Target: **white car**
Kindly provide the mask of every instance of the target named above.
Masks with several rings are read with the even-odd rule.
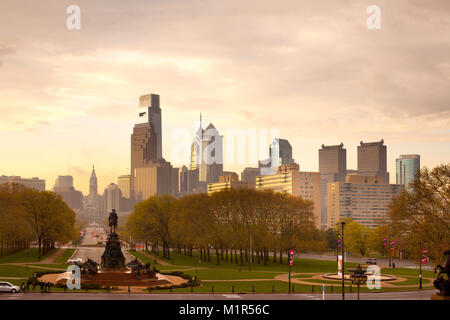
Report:
[[[0,282],[0,292],[7,292],[16,293],[20,291],[20,288],[18,286],[14,286],[14,285],[8,282]]]
[[[72,263],[73,264],[77,262],[80,263],[82,262],[82,259],[80,258],[72,258],[74,259],[70,259],[66,262],[68,263]]]

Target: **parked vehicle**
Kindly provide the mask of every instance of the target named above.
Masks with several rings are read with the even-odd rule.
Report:
[[[366,260],[366,264],[375,265],[377,264],[377,259],[375,258],[369,258]]]
[[[72,258],[74,259],[70,259],[66,262],[69,263],[70,265],[70,263],[72,264],[77,263],[81,263],[82,261],[82,259],[80,258]]]
[[[16,293],[20,291],[20,287],[14,285],[8,282],[0,282],[0,292],[7,292]]]

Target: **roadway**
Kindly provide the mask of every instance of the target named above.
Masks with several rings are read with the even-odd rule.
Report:
[[[101,263],[101,257],[105,249],[105,246],[100,247],[96,247],[93,245],[97,245],[98,241],[106,241],[107,235],[104,228],[98,227],[87,227],[85,236],[84,236],[81,244],[77,247],[75,252],[72,258],[81,258],[83,263],[89,258],[93,260],[98,263]],[[129,251],[122,249],[125,259],[126,264],[135,258],[127,252]],[[98,237],[95,236],[98,235]]]
[[[165,294],[151,293],[147,294],[119,293],[94,293],[74,292],[75,293],[66,292],[34,293],[17,293],[16,294],[4,293],[0,293],[0,300],[221,300],[225,301],[230,300],[323,300],[322,293],[312,294],[301,293],[289,294],[233,294],[207,293],[203,294],[189,293],[179,293]],[[366,293],[360,293],[360,300],[430,300],[431,295],[436,294],[437,290],[424,290],[422,291],[394,292]],[[325,294],[325,300],[342,300],[341,294]],[[345,293],[346,300],[357,300],[357,293]]]

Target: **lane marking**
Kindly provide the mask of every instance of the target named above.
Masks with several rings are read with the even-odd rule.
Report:
[[[224,297],[230,299],[242,299],[242,297],[238,295],[232,294],[223,294]]]

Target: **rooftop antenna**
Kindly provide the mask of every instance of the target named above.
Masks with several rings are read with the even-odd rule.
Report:
[[[200,111],[200,128],[202,128],[202,115]]]
[[[70,153],[68,156],[68,164],[67,171],[67,175],[70,175]]]

